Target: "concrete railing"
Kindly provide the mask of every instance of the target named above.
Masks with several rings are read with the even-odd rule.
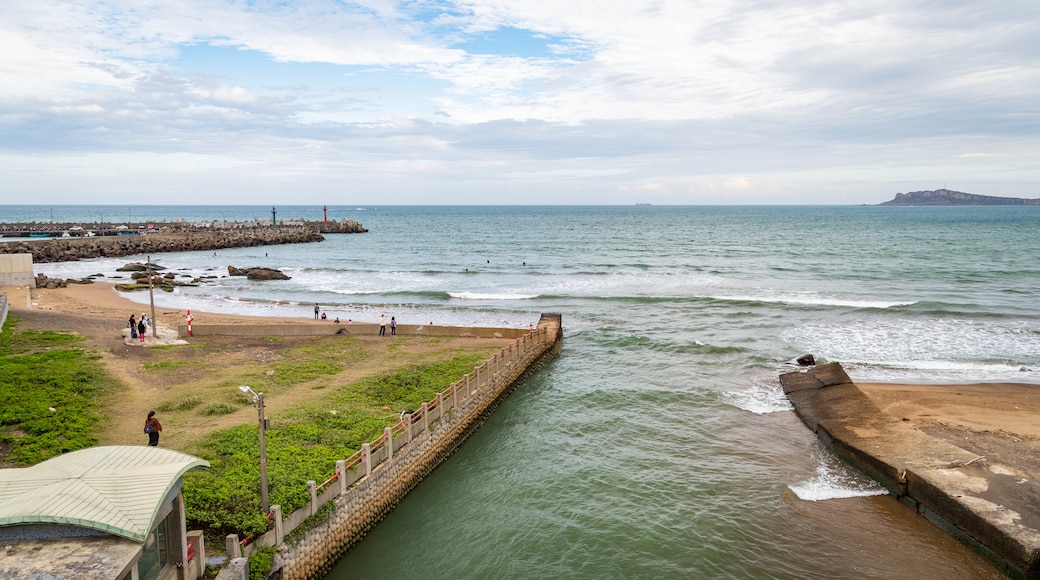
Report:
[[[363,537],[365,531],[381,519],[423,478],[454,451],[526,374],[547,356],[558,353],[562,340],[561,315],[542,315],[539,324],[412,413],[403,415],[400,421],[350,457],[337,462],[335,473],[321,483],[308,481],[309,503],[284,518],[279,505],[272,506],[269,516],[272,529],[258,538],[240,541],[236,535],[228,535],[226,546],[228,558],[252,555],[258,547],[279,546],[272,569],[281,570],[283,578],[309,578],[328,570],[338,557]],[[285,544],[285,537],[329,502],[336,502],[333,513],[291,545]]]

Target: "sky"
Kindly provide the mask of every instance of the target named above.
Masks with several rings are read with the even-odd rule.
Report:
[[[81,204],[506,204],[877,204],[901,192],[942,189],[1006,197],[1040,198],[1040,3],[1035,0],[876,0],[872,2],[805,0],[359,0],[106,0],[3,0],[0,4],[0,203]]]

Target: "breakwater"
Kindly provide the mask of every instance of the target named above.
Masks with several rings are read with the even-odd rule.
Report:
[[[400,422],[371,443],[366,443],[357,454],[337,463],[336,472],[323,483],[308,482],[309,504],[284,517],[279,506],[272,506],[269,516],[273,529],[243,546],[236,536],[228,536],[226,548],[230,557],[253,554],[257,546],[277,546],[271,569],[287,580],[321,577],[327,573],[338,558],[363,538],[372,527],[383,518],[429,473],[452,454],[510,392],[542,361],[557,354],[562,346],[562,317],[558,314],[543,314],[537,326],[414,412],[403,416]],[[243,566],[230,566],[217,577],[221,579],[241,577]],[[332,506],[325,517],[318,515],[324,506]],[[319,519],[309,523],[293,534],[309,518]]]
[[[32,254],[33,263],[44,263],[74,261],[99,257],[113,257],[152,253],[208,250],[280,244],[321,242],[325,239],[323,234],[368,232],[359,222],[351,220],[316,222],[298,220],[281,222],[276,226],[261,222],[213,222],[195,223],[177,222],[141,225],[134,229],[124,225],[98,224],[96,229],[70,231],[71,226],[64,224],[46,228],[38,224],[5,224],[5,233],[16,232],[20,234],[47,235],[52,237],[29,240],[0,242],[0,254]]]
[[[1030,487],[1027,467],[1001,462],[999,449],[992,445],[986,455],[980,455],[910,426],[907,419],[899,419],[882,411],[851,380],[837,362],[804,371],[780,375],[782,387],[804,423],[835,453],[884,486],[898,500],[989,560],[1011,578],[1040,579],[1040,520],[1036,515],[1036,494]]]

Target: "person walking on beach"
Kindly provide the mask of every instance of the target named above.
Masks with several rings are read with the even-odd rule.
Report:
[[[392,336],[396,336],[396,328],[397,324],[395,319],[396,318],[392,316],[390,322],[391,330],[391,334]]]
[[[158,446],[159,436],[163,429],[162,426],[157,418],[154,410],[148,413],[144,427],[144,432],[148,435],[149,439],[148,446]]]
[[[381,314],[379,318],[379,336],[385,336],[386,326],[386,319],[385,314]]]
[[[315,303],[314,310],[314,319],[317,320],[319,319],[319,314],[320,308],[318,303]]]
[[[137,322],[134,315],[131,314],[128,324],[130,328],[130,335],[132,339],[136,338],[138,337]]]

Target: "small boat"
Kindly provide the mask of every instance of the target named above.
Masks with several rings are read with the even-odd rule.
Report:
[[[53,237],[53,233],[36,232],[38,233],[30,233],[29,236],[31,238],[49,238]]]
[[[117,235],[122,236],[137,236],[139,232],[133,231],[122,231]]]

